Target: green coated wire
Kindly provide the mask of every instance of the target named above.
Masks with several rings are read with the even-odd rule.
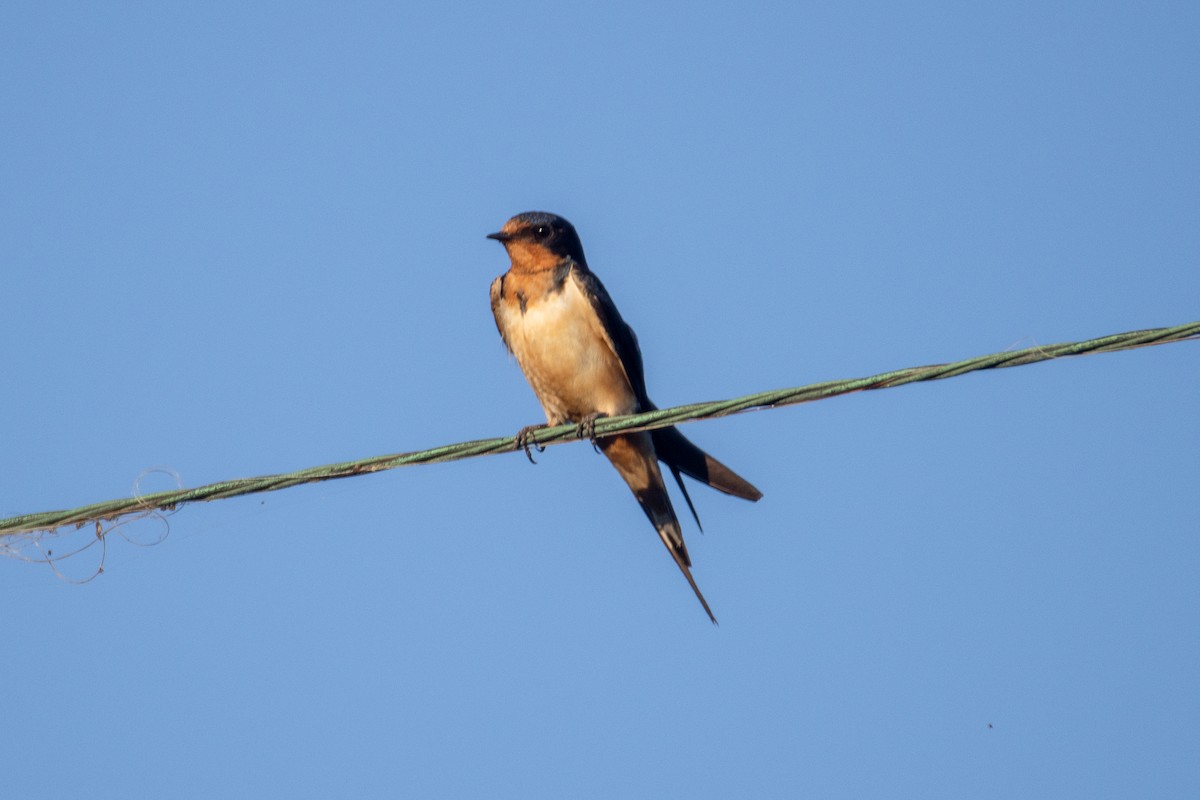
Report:
[[[1200,337],[1200,321],[1177,326],[1128,332],[1082,341],[1000,352],[951,363],[903,369],[865,377],[763,392],[726,400],[690,404],[633,415],[598,419],[594,431],[596,436],[659,428],[696,420],[720,417],[760,409],[787,406],[859,391],[890,388],[916,382],[949,378],[980,370],[1019,366],[1069,356],[1124,350]],[[173,510],[181,504],[222,499],[419,464],[443,462],[519,450],[518,437],[508,436],[446,445],[425,450],[320,466],[294,472],[219,482],[190,489],[179,489],[107,501],[72,509],[26,514],[0,520],[0,536],[105,522],[130,514]],[[573,424],[535,430],[527,436],[527,445],[539,447],[576,440],[584,434]]]

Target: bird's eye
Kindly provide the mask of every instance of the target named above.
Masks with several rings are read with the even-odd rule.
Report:
[[[533,232],[536,239],[545,239],[549,237],[551,233],[551,228],[545,225],[541,225],[536,227]]]

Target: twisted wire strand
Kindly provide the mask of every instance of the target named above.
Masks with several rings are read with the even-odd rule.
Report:
[[[689,404],[632,415],[597,419],[594,430],[596,436],[666,427],[690,421],[715,418],[757,410],[789,406],[855,392],[898,387],[912,383],[950,378],[981,370],[1014,367],[1070,356],[1127,350],[1200,337],[1200,321],[1175,326],[1127,332],[1081,341],[1006,351],[943,364],[907,368],[859,378],[823,382],[804,386],[763,392],[725,400]],[[413,452],[385,455],[309,468],[289,473],[230,480],[188,489],[178,489],[96,503],[78,508],[27,514],[0,520],[0,536],[104,522],[150,510],[173,511],[182,504],[209,501],[283,489],[303,484],[345,478],[417,464],[445,462],[518,450],[522,447],[516,435],[450,444]],[[559,444],[587,437],[573,424],[534,430],[526,438],[528,446],[545,446]]]

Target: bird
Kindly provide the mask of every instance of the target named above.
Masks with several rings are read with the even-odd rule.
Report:
[[[490,284],[491,308],[504,345],[512,353],[543,408],[549,426],[576,423],[582,433],[591,429],[593,442],[624,479],[713,624],[718,622],[690,571],[692,563],[658,463],[662,462],[672,473],[699,528],[699,519],[680,474],[685,475],[727,494],[756,502],[763,496],[759,490],[683,436],[675,427],[594,437],[595,419],[656,410],[647,393],[642,357],[636,335],[622,317],[600,279],[589,269],[577,231],[566,219],[553,213],[533,211],[512,216],[499,231],[486,236],[504,245],[512,265]],[[531,426],[516,437],[522,445],[529,431],[542,426]]]

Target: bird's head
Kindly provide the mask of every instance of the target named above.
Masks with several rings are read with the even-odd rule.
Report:
[[[574,228],[566,219],[547,212],[526,212],[510,218],[499,232],[488,234],[488,238],[500,241],[505,247],[512,261],[514,269],[521,271],[536,272],[555,268],[564,258],[569,257],[581,266],[586,264],[580,240]]]

